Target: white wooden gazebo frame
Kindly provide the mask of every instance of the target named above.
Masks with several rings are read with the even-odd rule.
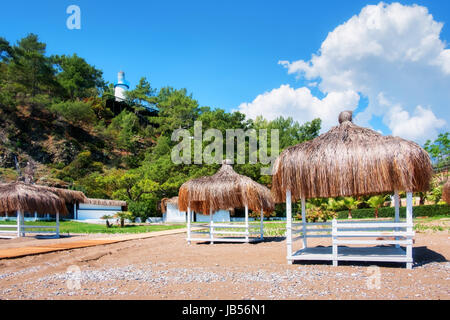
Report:
[[[395,217],[393,222],[377,221],[378,222],[339,221],[335,219],[331,222],[307,223],[306,218],[305,198],[301,198],[302,223],[292,223],[292,205],[291,190],[286,190],[286,212],[287,222],[286,227],[287,249],[287,260],[290,265],[295,261],[315,260],[332,261],[333,266],[337,266],[339,261],[397,262],[406,264],[407,269],[412,269],[413,261],[412,255],[414,234],[413,227],[413,215],[412,192],[407,192],[406,215],[406,221],[400,221],[399,212],[399,193],[395,191],[394,199],[395,207]],[[331,247],[308,247],[308,238],[332,238]],[[293,241],[302,240],[302,249],[293,252]],[[399,246],[405,245],[406,251]],[[301,234],[293,238],[292,234]],[[375,239],[382,236],[384,239]],[[351,247],[346,245],[359,245]]]
[[[55,239],[60,237],[60,228],[59,213],[56,213],[56,226],[30,226],[25,224],[24,212],[17,210],[16,213],[16,220],[18,222],[14,225],[0,225],[0,229],[12,229],[10,230],[0,230],[0,238],[12,238],[25,237],[26,233],[33,234],[54,234]],[[55,231],[37,230],[38,229],[55,229]],[[35,221],[38,214],[35,211]]]
[[[192,218],[192,213],[189,206],[187,210],[187,243],[191,245],[191,241],[204,242],[210,242],[210,244],[214,244],[214,242],[241,242],[245,243],[261,241],[264,241],[263,232],[263,211],[261,208],[259,232],[250,231],[259,227],[255,226],[249,225],[248,213],[249,215],[248,206],[245,206],[245,224],[235,224],[231,223],[227,224],[223,223],[214,223],[212,210],[210,208],[210,220],[209,224],[203,224],[195,225],[195,230],[192,230],[191,222]],[[223,228],[228,229],[242,229],[246,231],[238,231],[231,230],[226,231],[218,230]],[[192,233],[197,236],[192,237]]]

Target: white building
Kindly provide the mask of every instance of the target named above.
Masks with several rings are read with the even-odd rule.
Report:
[[[179,211],[178,208],[178,197],[174,197],[170,199],[166,198],[162,199],[161,204],[161,210],[163,213],[163,222],[172,222],[185,223],[186,221],[186,212]]]
[[[230,211],[226,210],[218,210],[220,211],[216,211],[213,215],[213,222],[230,222]],[[210,216],[208,215],[204,215],[200,213],[196,213],[195,216],[196,222],[210,222]]]
[[[115,92],[114,93],[116,102],[117,101],[124,101],[126,98],[126,92],[129,88],[129,83],[125,78],[125,73],[121,70],[118,74],[118,79],[116,83],[114,85]]]
[[[101,217],[106,216],[114,216],[117,212],[126,211],[127,209],[127,203],[124,201],[111,200],[97,199],[88,199],[84,203],[80,203],[76,206],[74,216],[74,220],[101,220]]]

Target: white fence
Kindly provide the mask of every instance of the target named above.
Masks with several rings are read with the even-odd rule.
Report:
[[[263,241],[263,211],[260,212],[260,223],[257,225],[253,224],[249,224],[249,214],[248,207],[245,205],[245,219],[244,224],[227,222],[214,222],[212,209],[210,211],[209,220],[209,224],[195,224],[196,229],[191,231],[191,211],[189,206],[187,212],[188,216],[187,223],[187,240],[189,244],[193,241],[209,241],[212,245],[215,242],[244,242]],[[258,232],[254,231],[259,228]]]
[[[362,261],[385,262],[399,262],[406,263],[409,269],[413,263],[412,252],[413,238],[415,234],[412,229],[414,225],[410,222],[374,221],[341,221],[333,220],[332,222],[318,223],[292,223],[292,234],[297,236],[292,238],[292,241],[302,240],[303,245],[301,249],[287,258],[290,260],[323,260],[332,261],[334,266],[337,266],[339,261]],[[308,247],[307,242],[307,238],[331,238],[330,247]],[[406,250],[402,250],[401,246],[405,246]]]
[[[212,243],[216,242],[242,242],[263,241],[263,228],[262,224],[235,224],[231,223],[227,224],[221,223],[216,223],[212,221],[208,224],[196,224],[192,226],[196,229],[192,230],[188,233],[188,241],[203,241]]]
[[[26,233],[37,234],[54,234],[55,237],[59,237],[59,214],[56,214],[56,224],[53,226],[26,225],[25,226],[25,221],[24,214],[18,211],[16,219],[16,224],[12,225],[0,225],[0,238],[8,238],[25,237]]]

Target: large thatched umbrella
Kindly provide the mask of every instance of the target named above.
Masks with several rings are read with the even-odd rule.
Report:
[[[248,227],[248,209],[261,213],[261,223],[263,214],[273,212],[274,208],[274,203],[269,189],[247,177],[236,173],[231,166],[229,160],[225,160],[217,173],[211,176],[191,180],[185,183],[180,187],[178,199],[178,203],[179,211],[188,211],[188,230],[190,227],[190,214],[191,210],[201,212],[206,215],[210,214],[211,224],[212,222],[212,213],[220,210],[230,210],[230,208],[245,208],[246,220],[246,224]]]
[[[231,166],[228,161],[224,161],[218,172],[214,175],[191,180],[185,183],[180,187],[178,200],[179,210],[186,211],[188,207],[192,210],[201,212],[206,215],[217,210],[227,210],[231,208],[243,208],[247,207],[254,211],[272,212],[274,209],[274,204],[269,189],[247,177],[236,173]]]
[[[302,215],[305,235],[307,231],[305,225],[305,199],[345,196],[353,196],[368,195],[395,192],[396,212],[396,222],[399,218],[398,201],[398,191],[407,191],[407,221],[412,225],[412,192],[424,191],[428,190],[432,172],[432,166],[428,153],[417,144],[398,137],[384,136],[373,130],[357,126],[352,121],[352,111],[345,111],[340,114],[338,126],[334,127],[324,134],[310,141],[289,148],[282,152],[274,164],[272,192],[276,202],[287,202],[288,258],[291,254],[290,240],[291,216],[291,200],[302,199]],[[306,248],[306,235],[303,239]]]
[[[17,230],[18,236],[22,236],[24,234],[23,229],[24,212],[36,212],[42,214],[55,214],[57,219],[56,232],[57,236],[59,236],[59,214],[68,214],[68,212],[64,200],[54,193],[43,187],[24,183],[16,182],[17,183],[0,184],[0,213],[17,213]]]
[[[378,194],[401,190],[412,192],[427,191],[432,174],[432,166],[428,153],[416,143],[398,137],[384,136],[373,130],[355,125],[352,121],[352,112],[342,112],[339,118],[340,125],[332,128],[331,130],[315,139],[289,148],[282,152],[274,164],[273,185],[272,190],[276,202],[285,202],[286,189],[291,191],[293,201],[302,198],[318,198],[344,196],[354,196]]]
[[[448,204],[450,204],[450,180],[446,182],[443,187],[442,197],[443,201],[444,201]]]
[[[26,212],[37,212],[43,214],[49,213],[50,214],[67,214],[68,212],[64,201],[54,193],[39,186],[17,182],[16,183],[0,184],[0,213],[6,213],[4,212],[12,213],[17,211]]]

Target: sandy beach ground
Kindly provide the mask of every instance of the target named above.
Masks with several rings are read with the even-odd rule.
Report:
[[[269,238],[265,242],[254,244],[239,244],[221,243],[212,245],[204,243],[186,244],[185,234],[172,235],[37,255],[14,259],[0,259],[0,299],[250,299],[450,299],[450,239],[447,232],[431,233],[416,233],[414,251],[414,270],[407,270],[403,264],[379,264],[374,269],[368,264],[343,263],[338,267],[332,267],[328,262],[298,263],[288,265],[285,258],[286,244],[284,238]],[[0,248],[10,248],[20,246],[82,240],[98,236],[77,236],[56,240],[38,240],[31,237],[23,239],[0,240]],[[324,240],[311,240],[310,245],[328,245]]]

